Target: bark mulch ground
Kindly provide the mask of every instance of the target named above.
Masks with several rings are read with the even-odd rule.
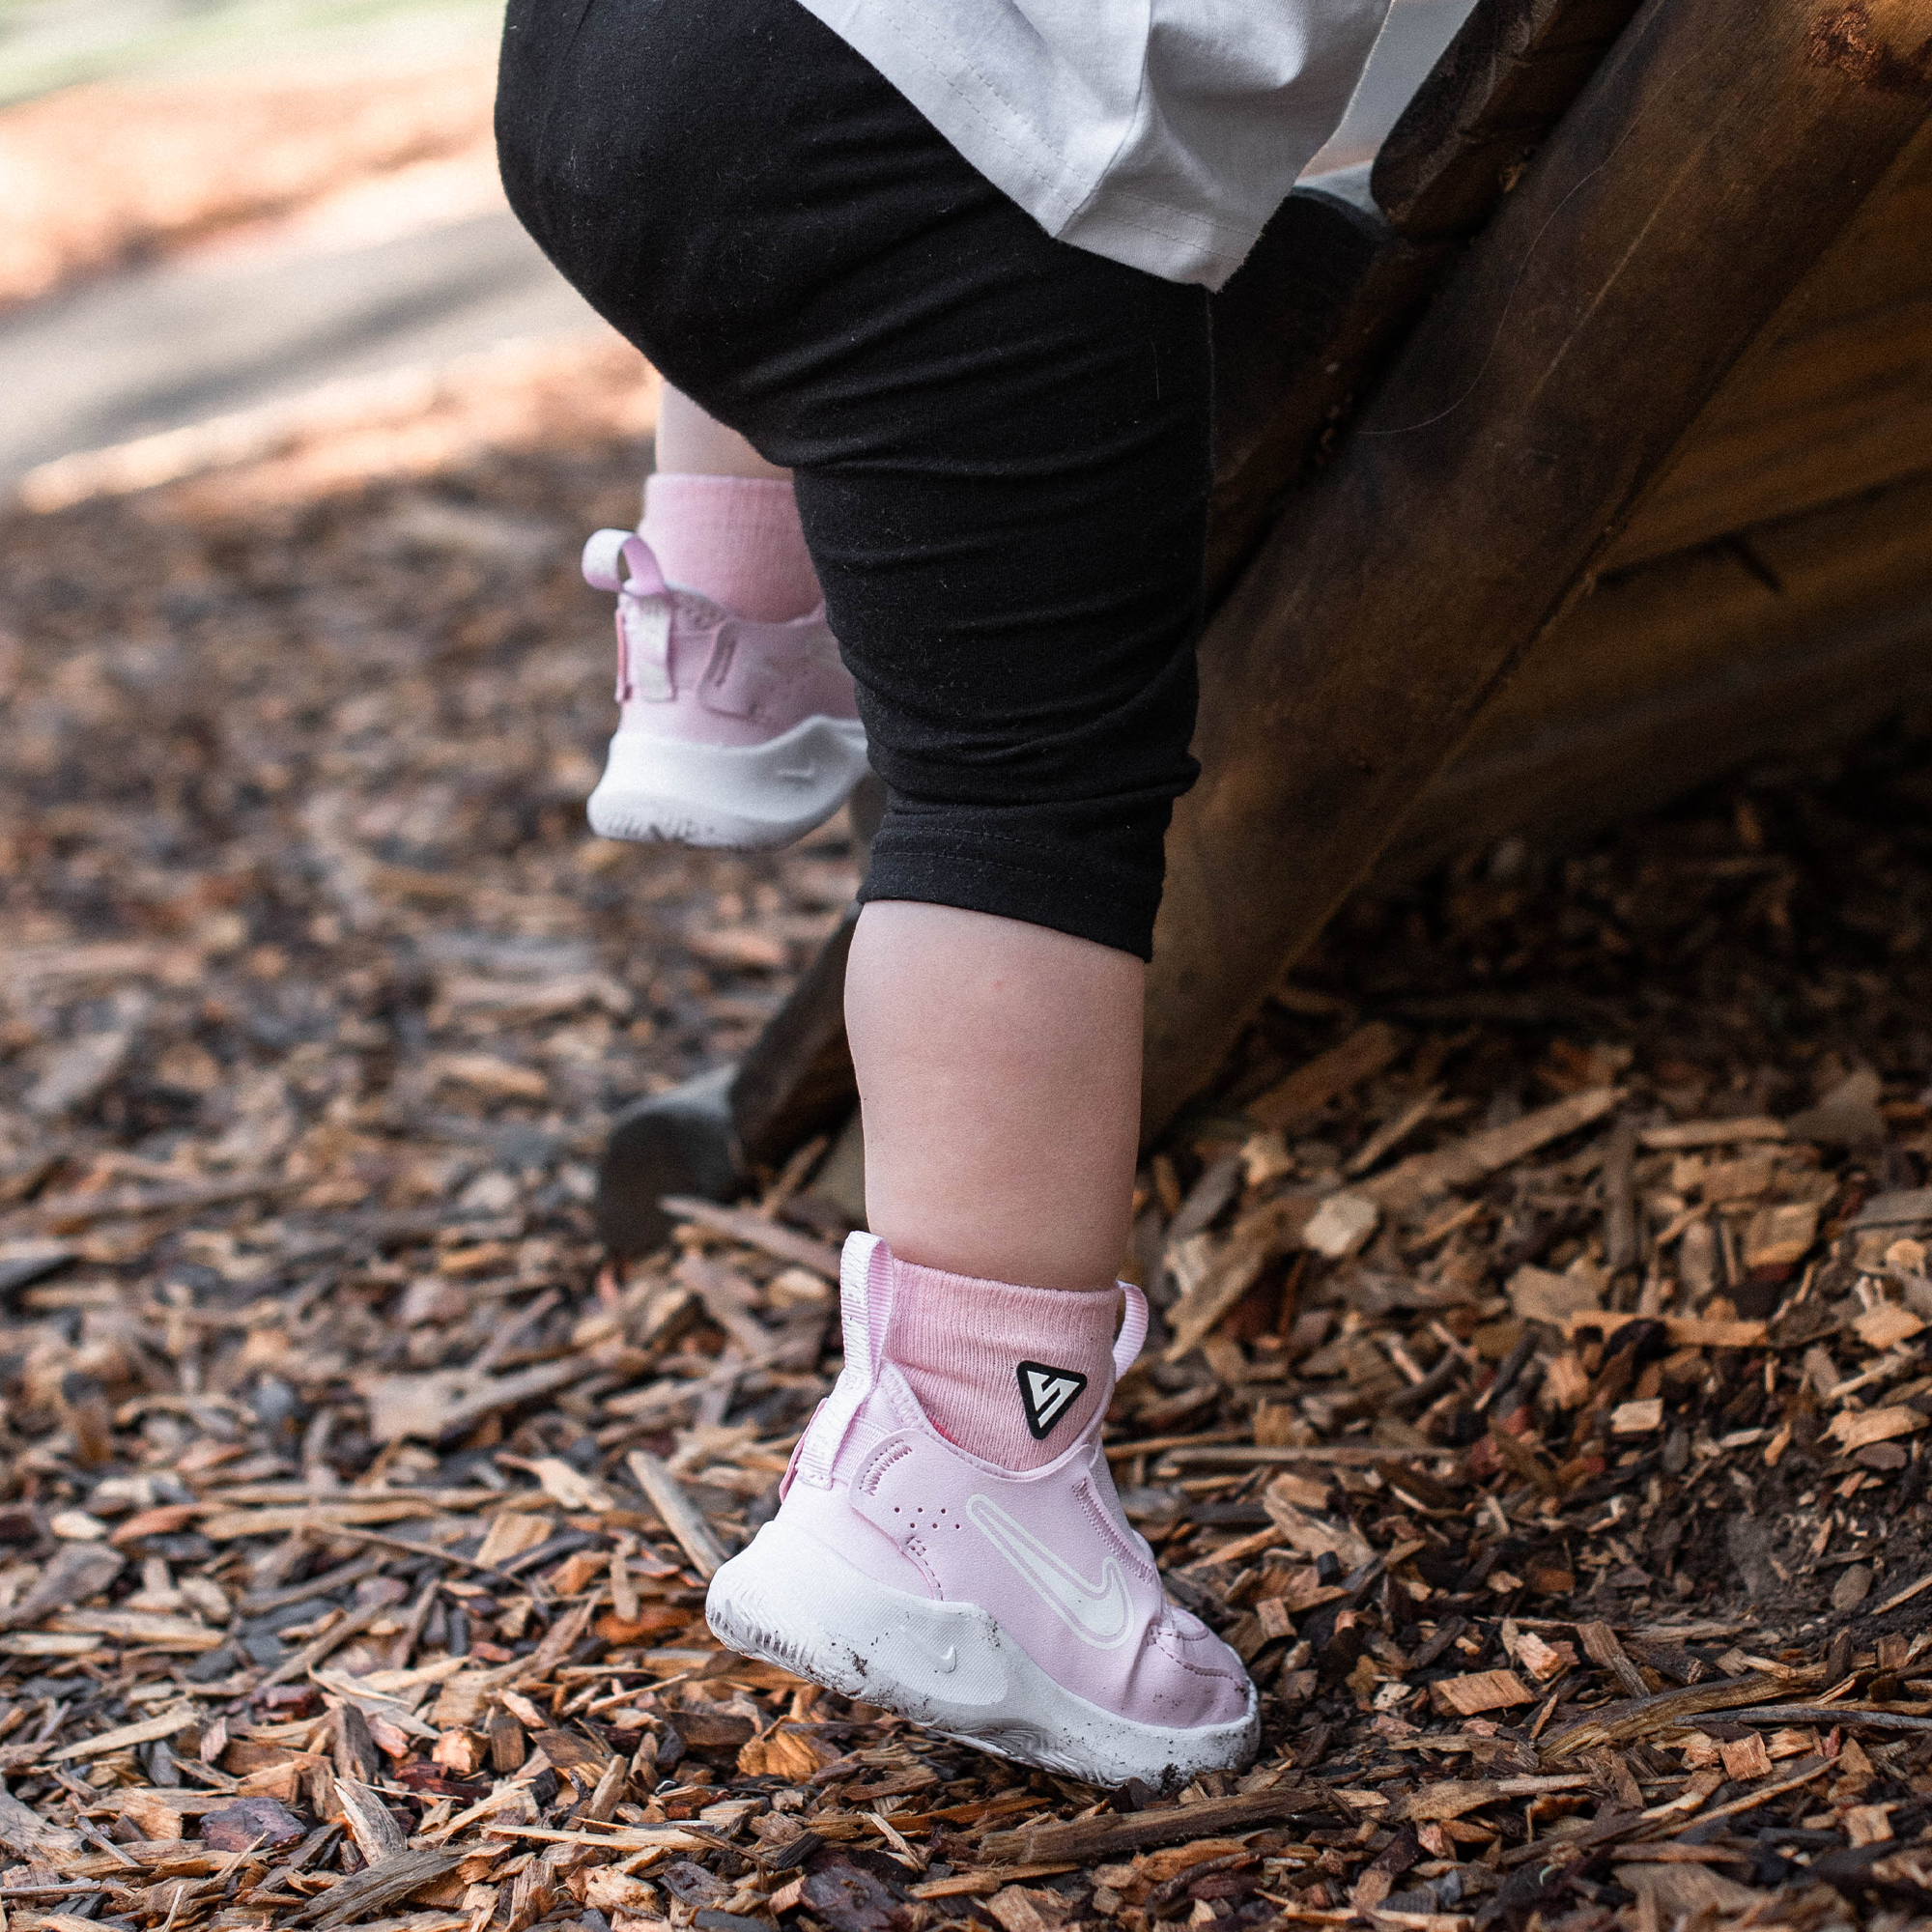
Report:
[[[479,455],[426,478],[270,497],[190,484],[0,525],[10,605],[0,771],[0,1901],[16,1925],[628,1932],[1123,1926],[1909,1925],[1932,1909],[1932,1549],[1925,1508],[1932,1131],[1932,759],[1922,720],[1815,768],[1766,773],[1564,856],[1510,842],[1412,889],[1359,897],[1254,1025],[1220,1086],[1144,1170],[1133,1255],[1159,1320],[1114,1405],[1109,1455],[1177,1595],[1227,1633],[1265,1691],[1259,1765],[1173,1793],[1095,1790],[1010,1767],[717,1649],[700,1615],[709,1571],[770,1514],[792,1443],[836,1371],[835,1248],[854,1210],[852,1146],[811,1149],[733,1209],[693,1208],[667,1250],[623,1271],[599,1254],[585,1206],[601,1130],[619,1102],[730,1054],[769,1011],[856,883],[843,828],[770,859],[638,850],[588,840],[580,814],[609,718],[608,615],[574,579],[581,531],[634,513],[636,450],[589,440]]]

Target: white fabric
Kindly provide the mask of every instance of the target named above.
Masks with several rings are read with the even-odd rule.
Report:
[[[1218,287],[1238,266],[1306,163],[1339,124],[1387,10],[1388,0],[801,0],[912,102],[966,159],[1060,240],[1168,279]]]
[[[875,1384],[877,1351],[890,1318],[890,1252],[880,1238],[859,1231],[848,1235],[841,1253],[840,1296],[843,1367],[831,1394],[822,1402],[801,1440],[792,1467],[799,1477],[817,1488],[830,1488],[835,1463],[857,1412]]]

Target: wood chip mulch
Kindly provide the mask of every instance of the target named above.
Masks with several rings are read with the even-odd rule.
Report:
[[[841,831],[772,860],[634,851],[586,840],[578,815],[608,715],[607,613],[571,581],[574,534],[630,510],[636,453],[613,441],[248,511],[178,490],[0,524],[12,600],[0,763],[0,1904],[15,1926],[634,1932],[1189,1926],[1908,1926],[1932,1910],[1932,1555],[1923,1492],[1932,1391],[1932,733],[1899,728],[1830,764],[1765,774],[1563,856],[1510,842],[1410,889],[1359,896],[1251,1029],[1222,1082],[1143,1171],[1133,1264],[1159,1309],[1150,1349],[1116,1396],[1108,1453],[1177,1595],[1223,1630],[1265,1690],[1261,1762],[1175,1794],[1093,1790],[1006,1765],[717,1649],[700,1616],[710,1570],[770,1513],[791,1445],[836,1372],[835,1249],[854,1211],[854,1147],[813,1148],[732,1209],[691,1205],[668,1249],[625,1272],[597,1251],[584,1204],[600,1133],[618,1103],[735,1050],[780,995],[854,884]]]

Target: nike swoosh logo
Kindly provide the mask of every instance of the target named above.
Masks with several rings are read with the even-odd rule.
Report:
[[[1131,1606],[1123,1575],[1116,1559],[1107,1558],[1097,1583],[1088,1581],[987,1496],[977,1492],[968,1499],[967,1513],[973,1522],[1077,1637],[1096,1649],[1115,1649],[1129,1636],[1132,1626]]]
[[[955,1670],[957,1662],[956,1646],[948,1645],[935,1661],[936,1669],[943,1674],[951,1674]]]

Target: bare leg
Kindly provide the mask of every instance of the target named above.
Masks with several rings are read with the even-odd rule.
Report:
[[[822,600],[800,523],[789,470],[768,463],[746,439],[707,413],[693,400],[667,384],[661,396],[653,473],[646,480],[642,530],[669,582],[703,593],[741,616],[763,622],[781,622],[808,614]]]
[[[860,919],[846,973],[846,1014],[865,1119],[868,1222],[902,1260],[963,1274],[1036,1287],[1082,1291],[1111,1285],[1126,1242],[1138,1135],[1144,966],[1135,955],[1010,919],[934,904],[887,900],[867,905]]]
[[[1134,955],[1022,922],[938,905],[895,900],[867,905],[858,925],[846,976],[847,1023],[866,1120],[868,1224],[904,1261],[985,1279],[1074,1291],[1109,1286],[1126,1243],[1138,1131],[1144,965]],[[789,475],[668,384],[660,407],[656,453],[659,472],[781,479]]]
[[[768,463],[742,436],[707,414],[688,397],[666,383],[662,391],[655,440],[656,469],[661,472],[779,479],[788,478],[790,471]]]

